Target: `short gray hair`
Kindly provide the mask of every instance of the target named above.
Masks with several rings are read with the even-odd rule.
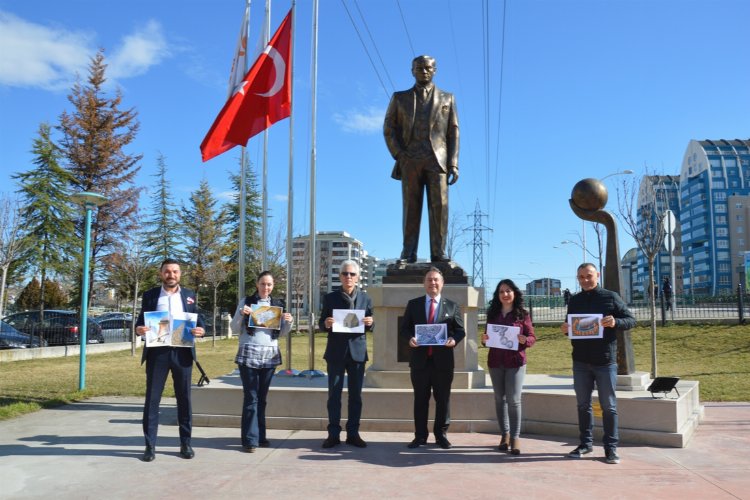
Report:
[[[355,268],[357,274],[359,275],[360,273],[360,268],[359,264],[355,261],[351,259],[347,259],[342,262],[340,266],[340,270],[339,273],[341,273],[345,268],[346,267],[351,267]]]

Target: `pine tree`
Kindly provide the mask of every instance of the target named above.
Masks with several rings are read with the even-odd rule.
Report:
[[[69,275],[72,270],[73,260],[71,256],[80,245],[75,237],[73,220],[77,217],[70,204],[68,188],[72,180],[70,173],[59,165],[60,151],[51,138],[51,126],[43,122],[39,127],[38,136],[33,142],[32,151],[36,168],[11,176],[18,182],[22,203],[20,215],[24,229],[24,238],[28,241],[25,259],[29,266],[41,274],[41,282],[46,283],[49,275]],[[45,295],[46,290],[42,289],[40,308],[44,309],[46,301]]]
[[[255,279],[261,271],[261,264],[262,194],[258,186],[257,175],[249,162],[245,170],[246,174],[245,185],[246,190],[245,247],[245,289],[247,294],[251,294],[255,285]],[[233,188],[233,201],[227,204],[225,209],[227,213],[229,233],[227,253],[232,264],[226,286],[223,288],[219,302],[225,308],[232,311],[237,302],[238,278],[238,246],[240,239],[239,207],[240,203],[240,173],[229,175]]]
[[[158,180],[153,192],[149,218],[145,221],[146,233],[144,244],[148,258],[153,262],[157,264],[168,258],[183,260],[184,256],[180,238],[180,225],[177,206],[174,202],[169,182],[167,178],[167,169],[166,158],[160,153],[157,158],[158,171],[153,176]]]
[[[125,149],[134,139],[139,127],[136,110],[121,110],[122,95],[118,90],[113,98],[104,95],[105,71],[104,55],[101,50],[91,60],[87,83],[76,82],[68,98],[74,109],[70,112],[62,112],[58,129],[62,132],[61,149],[67,162],[66,166],[72,176],[71,186],[73,191],[91,191],[105,196],[109,201],[92,216],[91,235],[92,256],[90,270],[91,291],[93,287],[93,279],[102,257],[115,249],[117,245],[135,226],[134,218],[137,208],[139,188],[133,186],[133,180],[140,168],[138,164],[143,155],[126,154]],[[76,230],[80,237],[83,233],[83,217]]]
[[[205,273],[212,263],[220,257],[225,248],[224,240],[226,217],[224,210],[216,208],[217,201],[206,179],[202,179],[197,190],[192,193],[187,207],[183,205],[180,216],[185,242],[185,249],[187,256],[186,266],[189,270],[186,281],[198,292],[200,292],[200,286],[207,284]]]

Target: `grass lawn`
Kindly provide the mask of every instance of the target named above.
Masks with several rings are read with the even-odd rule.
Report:
[[[140,349],[133,358],[128,351],[93,355],[87,357],[86,391],[77,392],[79,357],[44,359],[2,363],[0,382],[0,419],[5,419],[47,407],[95,396],[110,395],[144,396],[145,392],[145,372],[140,363]],[[700,382],[700,392],[702,401],[750,401],[750,326],[716,325],[676,325],[658,328],[658,374],[662,376],[675,376]],[[536,330],[538,341],[529,352],[528,372],[571,375],[570,342],[556,327],[540,327]],[[233,372],[237,343],[236,339],[217,340],[215,348],[210,341],[198,344],[198,359],[211,379]],[[650,330],[640,327],[632,331],[637,371],[650,372]],[[308,337],[302,334],[293,336],[293,352],[292,367],[299,370],[308,369]],[[326,340],[324,333],[315,338],[315,368],[325,370],[325,363],[322,359]],[[479,362],[486,370],[487,348],[479,348]],[[173,391],[168,381],[164,396],[173,396]],[[286,353],[285,341],[281,341],[282,356]],[[199,371],[193,370],[194,382],[198,381]]]

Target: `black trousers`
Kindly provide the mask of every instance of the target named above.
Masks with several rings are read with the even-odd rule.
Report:
[[[180,444],[190,444],[192,421],[191,398],[191,383],[193,359],[191,348],[165,347],[157,347],[155,348],[148,348],[146,356],[146,370],[147,384],[143,418],[143,429],[146,446],[155,446],[157,437],[160,401],[168,374],[172,374],[177,404]]]
[[[414,394],[414,407],[415,439],[426,440],[428,435],[428,415],[429,405],[431,394],[434,398],[436,407],[433,431],[436,438],[445,437],[450,424],[450,410],[449,406],[451,386],[454,374],[453,369],[438,369],[432,359],[428,359],[425,368],[412,368],[410,373]]]

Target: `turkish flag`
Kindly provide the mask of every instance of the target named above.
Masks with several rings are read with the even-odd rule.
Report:
[[[250,138],[269,127],[274,123],[290,116],[291,112],[291,42],[292,26],[290,10],[264,50],[231,95],[209,130],[200,147],[204,162],[239,145],[245,146]]]

